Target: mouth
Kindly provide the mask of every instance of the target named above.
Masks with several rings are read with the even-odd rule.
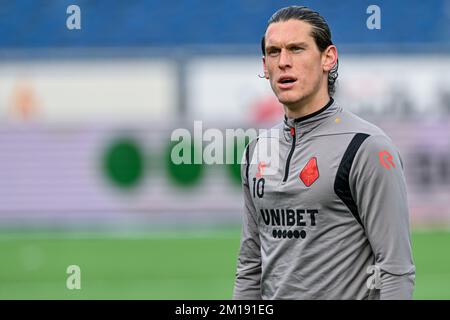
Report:
[[[295,77],[286,75],[287,76],[281,76],[278,80],[277,82],[279,87],[282,89],[288,89],[292,88],[297,80]]]

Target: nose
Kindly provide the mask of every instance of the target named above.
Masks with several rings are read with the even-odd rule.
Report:
[[[284,69],[292,66],[291,57],[288,51],[289,50],[287,50],[283,48],[280,53],[279,60],[279,67],[280,69]]]

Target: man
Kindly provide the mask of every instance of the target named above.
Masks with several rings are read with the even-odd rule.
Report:
[[[403,166],[399,153],[388,137],[377,127],[344,110],[331,98],[337,76],[338,57],[327,23],[319,14],[305,7],[291,6],[278,11],[270,18],[262,44],[264,75],[269,81],[274,93],[285,108],[285,121],[268,134],[255,139],[247,146],[241,168],[245,203],[241,241],[233,299],[411,299],[415,280],[415,269],[412,258],[407,200]],[[278,143],[278,151],[267,162],[259,161],[264,144],[273,139]]]

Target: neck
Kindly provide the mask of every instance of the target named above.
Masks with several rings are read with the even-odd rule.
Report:
[[[286,116],[290,118],[294,119],[306,116],[315,112],[319,110],[323,107],[330,101],[330,97],[328,93],[319,95],[314,97],[310,97],[303,99],[295,104],[289,105],[284,105]]]

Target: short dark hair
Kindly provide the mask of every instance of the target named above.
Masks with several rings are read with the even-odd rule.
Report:
[[[279,10],[272,15],[268,21],[266,29],[273,23],[287,21],[292,19],[306,22],[312,26],[312,30],[311,34],[320,52],[322,52],[331,45],[333,45],[330,28],[325,20],[319,13],[304,6],[289,6]],[[335,92],[335,82],[338,76],[338,60],[337,62],[330,71],[328,75],[328,92],[331,97]],[[261,46],[263,55],[265,56],[265,35],[262,35]]]

